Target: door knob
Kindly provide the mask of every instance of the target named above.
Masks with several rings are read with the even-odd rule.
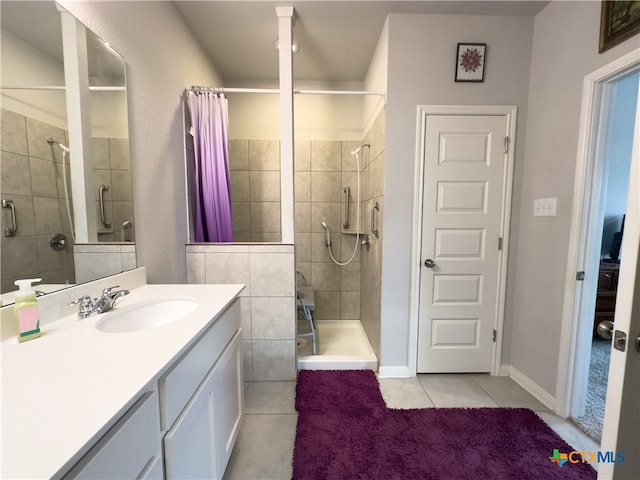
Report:
[[[605,339],[610,340],[612,337],[614,326],[613,321],[606,320],[599,323],[597,327],[597,333],[601,338]]]
[[[435,266],[435,262],[431,259],[426,259],[424,262],[425,267],[429,268],[433,268]]]
[[[640,333],[636,338],[635,343],[635,347],[638,352],[640,352]]]

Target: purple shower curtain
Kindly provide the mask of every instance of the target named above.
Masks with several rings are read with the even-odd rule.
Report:
[[[231,211],[228,145],[228,125],[227,100],[223,94],[189,91],[187,95],[191,119],[195,155],[196,197],[195,242],[233,242]]]

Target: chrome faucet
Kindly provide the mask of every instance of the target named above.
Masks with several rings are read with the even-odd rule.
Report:
[[[115,286],[106,288],[102,292],[101,297],[92,299],[89,295],[85,295],[69,303],[68,306],[79,305],[78,318],[85,318],[91,315],[96,314],[103,313],[112,309],[115,305],[117,299],[130,293],[128,290],[118,290],[114,291],[115,288],[119,288],[119,284]]]

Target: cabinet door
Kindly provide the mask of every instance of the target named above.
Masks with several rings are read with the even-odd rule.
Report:
[[[241,337],[238,333],[230,344],[227,350],[216,367],[214,388],[213,392],[214,398],[214,416],[216,423],[216,428],[218,467],[219,477],[223,475],[237,437],[241,422],[244,409],[242,356],[240,349]]]
[[[242,383],[240,364],[240,332],[238,331],[226,348],[220,358],[209,372],[164,439],[166,478],[171,479],[199,478],[214,479],[222,478],[227,461],[233,447],[243,410]]]
[[[202,385],[180,415],[174,425],[165,436],[164,440],[165,452],[165,471],[167,479],[205,478],[210,479],[216,478],[215,440],[213,410],[212,376],[208,375]]]

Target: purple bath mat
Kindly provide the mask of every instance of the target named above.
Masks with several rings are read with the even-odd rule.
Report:
[[[342,411],[346,410],[357,414],[361,413],[370,414],[375,410],[386,410],[386,404],[380,391],[375,373],[370,370],[301,370],[299,374],[296,389],[296,408],[297,412],[316,413]]]
[[[295,400],[301,407],[315,407],[310,410],[299,410],[293,461],[293,480],[328,479],[334,480],[357,479],[521,480],[561,479],[572,480],[590,480],[596,478],[596,472],[586,463],[565,463],[562,468],[550,460],[555,449],[564,454],[574,450],[531,410],[515,408],[443,409],[422,409],[400,410],[380,408],[381,396],[374,373],[326,372],[321,375],[306,371],[299,376],[297,393],[311,396]],[[366,395],[360,395],[354,391],[361,388],[372,395],[371,403],[366,401]],[[320,377],[321,382],[312,387],[307,384],[313,382]],[[329,389],[323,393],[320,383]],[[354,380],[360,375],[361,382]]]

